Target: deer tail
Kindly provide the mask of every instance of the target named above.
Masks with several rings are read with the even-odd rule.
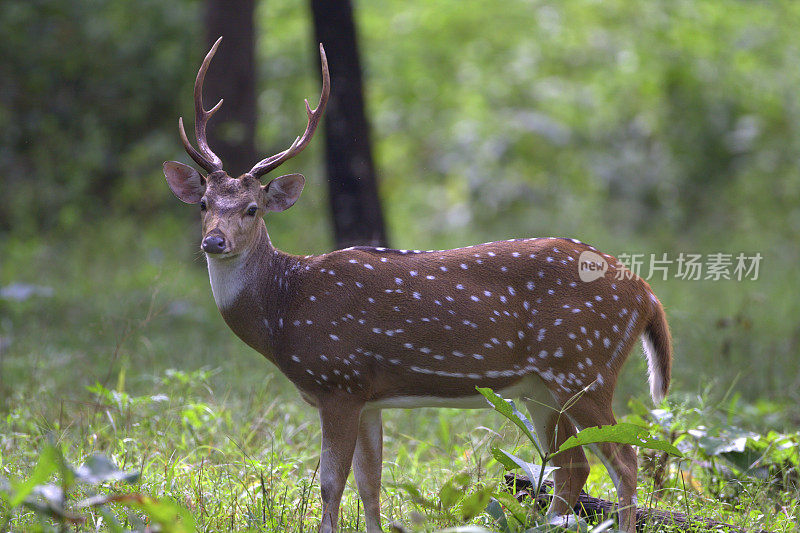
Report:
[[[654,312],[644,330],[642,337],[642,342],[648,366],[650,390],[653,401],[657,404],[663,400],[668,391],[671,377],[672,355],[672,340],[663,307],[656,297],[651,293]]]

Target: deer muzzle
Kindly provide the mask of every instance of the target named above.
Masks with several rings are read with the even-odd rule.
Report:
[[[215,231],[205,236],[202,242],[201,247],[204,252],[210,254],[222,254],[226,252],[227,244],[226,240],[223,234],[220,232]]]

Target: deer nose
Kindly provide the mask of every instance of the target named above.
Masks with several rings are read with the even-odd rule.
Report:
[[[202,242],[202,248],[204,252],[214,254],[219,254],[224,252],[225,246],[225,238],[218,235],[212,235],[204,238]]]

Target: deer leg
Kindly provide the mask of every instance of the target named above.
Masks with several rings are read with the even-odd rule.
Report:
[[[553,457],[551,464],[559,468],[554,474],[554,487],[553,498],[546,514],[555,518],[564,516],[566,521],[572,514],[580,492],[584,485],[589,473],[589,466],[582,448],[578,447]],[[554,452],[568,438],[575,434],[575,429],[568,417],[551,407],[547,403],[528,400],[527,405],[541,443],[545,448],[544,452]]]
[[[353,463],[355,477],[359,494],[364,506],[366,522],[366,529],[368,533],[381,533],[380,500],[381,474],[382,468],[382,422],[380,409],[370,409],[361,411],[360,421]]]
[[[635,533],[636,519],[636,492],[638,463],[636,453],[632,446],[626,444],[610,443],[590,444],[591,451],[599,458],[606,468],[615,486],[618,497],[619,526],[621,530],[631,533]],[[607,402],[592,400],[591,396],[587,395],[579,399],[567,412],[577,427],[582,428],[604,425],[615,424],[616,421]]]
[[[321,533],[332,533],[338,530],[339,506],[352,461],[358,433],[361,404],[344,401],[340,398],[329,397],[324,399],[317,398],[322,428],[322,441],[320,465],[320,480],[323,511],[320,529]]]
[[[572,514],[579,495],[588,477],[590,469],[582,447],[577,447],[555,456],[552,460],[552,465],[560,468],[554,474],[554,496],[547,514],[560,515],[567,515]],[[552,415],[549,422],[552,426],[551,431],[555,438],[556,445],[554,449],[558,448],[565,440],[576,433],[574,426],[565,415],[557,414]]]

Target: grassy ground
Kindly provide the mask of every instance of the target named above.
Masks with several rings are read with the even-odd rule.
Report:
[[[51,287],[52,294],[31,297],[23,301],[0,300],[0,475],[16,480],[27,478],[49,438],[55,440],[69,461],[79,465],[90,453],[100,452],[113,458],[120,467],[142,471],[141,481],[130,487],[114,483],[112,491],[132,490],[176,501],[188,509],[201,530],[307,531],[316,529],[320,508],[317,472],[320,432],[316,412],[301,401],[288,380],[230,333],[214,307],[202,258],[194,252],[194,236],[185,234],[185,225],[167,220],[154,227],[119,222],[93,235],[56,242],[7,242],[3,247],[0,288],[15,282]],[[740,356],[751,348],[746,332],[769,327],[782,336],[783,323],[771,323],[758,312],[765,299],[789,313],[793,295],[776,296],[783,280],[778,276],[760,287],[768,296],[750,293],[718,297],[713,306],[701,305],[717,287],[657,286],[670,312],[677,338],[675,414],[693,427],[710,426],[708,404],[722,398],[738,373],[743,374],[724,405],[736,407],[736,422],[757,430],[797,431],[797,411],[788,409],[794,393],[776,393],[760,402],[730,403],[736,392],[765,390],[778,379],[797,382],[797,376],[778,376],[780,361],[743,361]],[[490,446],[500,445],[532,460],[532,451],[498,415],[484,411],[428,410],[386,412],[382,507],[385,523],[394,520],[425,529],[458,525],[461,519],[418,504],[401,485],[412,484],[433,502],[446,480],[459,471],[469,473],[471,486],[499,486],[504,469],[491,458]],[[693,513],[742,526],[792,532],[796,526],[799,496],[796,481],[775,486],[770,477],[726,477],[724,469],[705,470],[700,463],[709,459],[695,448],[682,478],[676,464],[670,463],[663,481],[645,467],[640,475],[639,501],[656,503],[659,508]],[[633,419],[647,414],[625,406],[630,396],[648,402],[643,362],[632,357],[618,393],[619,411]],[[364,529],[352,477],[343,501],[342,521],[344,529]],[[616,500],[613,486],[601,466],[594,465],[586,491],[595,496]],[[9,526],[14,530],[33,530],[39,522],[31,510],[17,509]],[[728,368],[709,386],[709,362],[718,356],[728,358]],[[91,513],[84,529],[104,529],[103,516]],[[491,527],[491,519],[483,513],[470,521]],[[0,527],[9,509],[0,500]],[[729,325],[726,319],[748,324],[744,330]],[[661,489],[661,500],[654,500],[654,483]]]

